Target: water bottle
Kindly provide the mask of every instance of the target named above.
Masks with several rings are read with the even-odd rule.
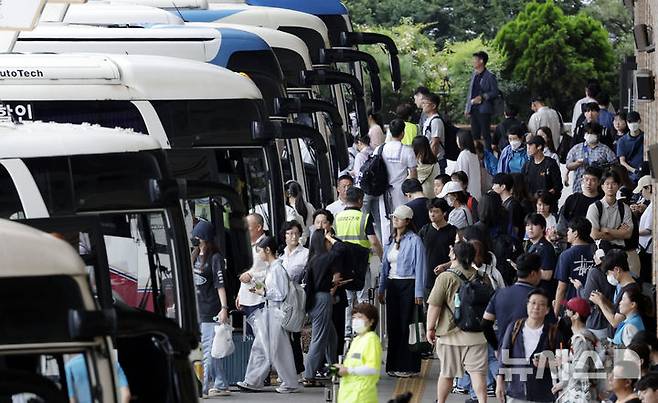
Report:
[[[459,297],[459,293],[456,293],[454,297],[454,318],[455,320],[459,320],[460,314],[460,308],[461,302]]]

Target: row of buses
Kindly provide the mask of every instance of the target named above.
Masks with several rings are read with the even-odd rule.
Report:
[[[71,4],[46,4],[36,28],[18,33],[12,52],[0,54],[0,285],[0,395],[21,402],[35,395],[45,401],[68,401],[65,365],[82,356],[92,402],[118,402],[117,361],[125,373],[135,402],[196,402],[198,391],[189,356],[196,349],[199,331],[188,236],[196,219],[211,220],[227,263],[228,290],[236,293],[238,274],[251,266],[251,251],[244,218],[249,212],[260,212],[269,231],[277,234],[287,217],[283,184],[290,179],[301,183],[307,200],[319,207],[333,202],[335,178],[350,165],[348,149],[354,134],[367,132],[367,108],[381,108],[380,70],[372,55],[359,50],[358,45],[381,44],[389,56],[389,70],[395,90],[401,85],[395,42],[380,34],[353,32],[347,8],[337,0],[247,0],[243,2],[194,0],[116,0]],[[58,237],[44,236],[38,229]]]

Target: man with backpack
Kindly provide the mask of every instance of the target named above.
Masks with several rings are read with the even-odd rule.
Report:
[[[439,403],[445,403],[452,389],[454,377],[462,377],[466,370],[470,375],[474,390],[480,402],[486,402],[487,394],[487,360],[488,354],[487,343],[481,325],[482,316],[493,290],[486,278],[480,276],[472,264],[475,257],[475,248],[470,242],[459,242],[451,249],[451,267],[438,276],[428,300],[429,305],[427,319],[427,340],[433,344],[438,341],[437,352],[440,362],[440,376],[437,383],[437,398]]]
[[[426,117],[422,130],[422,135],[428,138],[432,152],[436,156],[442,173],[444,172],[447,165],[447,162],[445,156],[445,148],[446,136],[444,123],[438,112],[439,99],[438,95],[434,93],[431,93],[423,97],[423,112]]]
[[[382,239],[387,240],[390,234],[390,222],[389,215],[397,207],[406,203],[406,199],[400,187],[406,178],[417,178],[416,170],[417,160],[412,148],[401,143],[404,136],[405,122],[400,119],[395,119],[389,123],[389,129],[391,133],[391,141],[379,146],[364,164],[361,170],[361,177],[360,186],[366,194],[379,198],[379,207]]]
[[[368,291],[370,284],[369,257],[371,250],[381,259],[383,251],[381,243],[375,233],[372,217],[368,213],[362,212],[364,193],[360,188],[354,187],[349,187],[346,192],[346,207],[344,211],[338,213],[335,217],[334,224],[337,237],[350,246],[356,246],[351,250],[362,250],[367,257],[361,261],[353,263],[366,267],[360,267],[360,271],[355,268],[355,272],[360,273],[365,273],[363,280],[363,287],[357,291],[347,290],[348,305],[345,310],[345,335],[351,336],[352,331],[351,324],[353,302],[363,303],[367,301]],[[352,253],[353,258],[356,253]]]
[[[609,170],[602,176],[602,185],[604,196],[601,200],[594,202],[588,209],[586,217],[592,223],[592,238],[599,241],[599,248],[606,250],[617,248],[628,251],[634,251],[639,244],[637,226],[629,206],[622,201],[617,199],[616,195],[621,185],[621,181],[618,174],[614,170]],[[633,257],[629,261],[630,269],[636,276],[640,276],[639,257],[637,264]]]
[[[550,308],[549,297],[543,289],[536,289],[527,294],[526,307],[527,318],[519,319],[509,324],[506,329],[500,346],[501,372],[498,376],[496,394],[501,402],[507,401],[516,402],[551,402],[555,400],[552,390],[552,379],[549,367],[549,357],[543,354],[547,351],[555,351],[559,346],[559,336],[556,326],[550,324],[547,318]]]

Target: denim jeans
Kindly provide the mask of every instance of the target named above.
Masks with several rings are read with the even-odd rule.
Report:
[[[203,361],[204,375],[202,391],[204,395],[207,394],[209,389],[211,388],[227,390],[230,386],[226,383],[221,364],[221,359],[216,359],[211,356],[211,350],[214,337],[214,329],[217,323],[213,322],[205,322],[200,324],[201,332],[201,340],[203,355]]]

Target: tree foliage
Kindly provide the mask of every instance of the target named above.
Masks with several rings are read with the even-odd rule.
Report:
[[[634,46],[632,28],[633,30],[633,21],[631,13],[622,1],[612,0],[594,0],[583,9],[584,13],[601,22],[608,32],[610,41],[616,55],[622,60],[626,57],[634,54]]]
[[[542,94],[549,102],[560,110],[566,112],[576,99],[582,97],[582,89],[588,79],[598,79],[604,86],[612,82],[616,60],[606,31],[600,22],[582,13],[567,15],[551,1],[543,3],[531,2],[515,18],[500,29],[495,39],[495,43],[505,54],[507,59],[503,74],[505,78],[524,83],[527,96],[531,94]]]
[[[379,26],[357,26],[359,30],[382,33],[395,39],[399,51],[402,79],[402,90],[398,93],[393,92],[388,67],[388,57],[378,46],[364,47],[365,50],[374,55],[378,62],[382,84],[383,106],[382,111],[389,119],[399,104],[410,100],[416,87],[423,85],[440,94],[443,102],[439,109],[448,111],[454,119],[461,120],[472,69],[472,53],[484,49],[490,56],[489,68],[496,73],[500,72],[504,65],[504,57],[497,48],[487,43],[480,37],[464,42],[447,43],[445,48],[441,52],[437,51],[432,40],[422,33],[426,25],[413,23],[408,19],[403,19],[401,24],[390,29]]]
[[[455,42],[471,40],[481,36],[486,40],[494,38],[499,27],[508,22],[522,10],[527,0],[422,0],[346,0],[354,23],[390,27],[398,24],[401,18],[406,17],[411,18],[411,22],[426,24],[425,31],[437,44],[441,48],[448,42]],[[567,14],[574,14],[582,7],[581,0],[556,0],[556,4]]]

